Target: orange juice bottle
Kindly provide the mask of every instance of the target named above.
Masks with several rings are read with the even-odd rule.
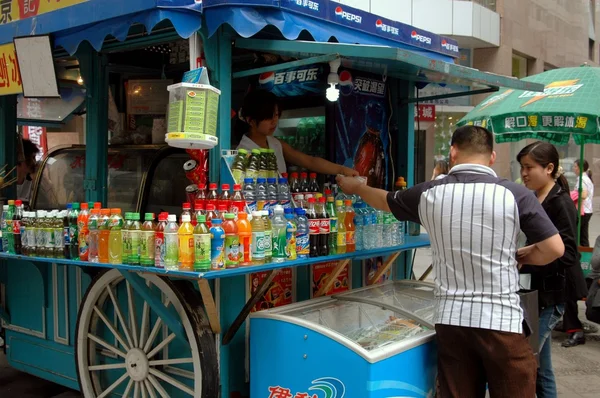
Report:
[[[101,209],[99,224],[98,255],[100,263],[109,263],[109,258],[108,252],[110,229],[110,209]]]
[[[240,242],[238,229],[237,225],[235,221],[235,214],[231,213],[226,213],[224,217],[223,228],[225,232],[225,262],[226,268],[235,268],[239,265],[240,257],[240,253],[239,246]]]
[[[352,206],[352,200],[346,200],[345,203],[346,207],[345,212],[346,239],[346,252],[348,253],[355,252],[356,248],[355,237],[355,227],[354,220],[355,214],[354,210]]]
[[[250,223],[248,219],[247,213],[243,212],[239,212],[237,215],[238,219],[237,223],[239,238],[240,265],[245,266],[251,265],[252,261],[252,228]]]
[[[194,240],[193,236],[194,228],[191,222],[190,214],[182,214],[182,223],[178,230],[179,252],[179,269],[183,271],[193,271],[194,257]]]

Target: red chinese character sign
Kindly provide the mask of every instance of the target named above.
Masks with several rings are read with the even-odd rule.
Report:
[[[84,2],[88,0],[0,0],[0,25],[6,24],[33,17]]]
[[[18,94],[23,92],[23,88],[16,55],[14,44],[11,43],[0,46],[0,96]],[[2,0],[0,0],[0,11],[1,9]]]
[[[311,298],[316,296],[317,292],[327,283],[329,277],[333,272],[338,263],[335,260],[330,262],[316,264],[311,267]],[[349,290],[351,285],[350,266],[348,263],[334,282],[330,289],[326,293],[326,295],[338,294]]]
[[[415,120],[423,122],[434,122],[436,114],[435,111],[435,104],[419,104],[416,109]]]
[[[283,268],[275,277],[264,296],[261,298],[252,310],[254,312],[266,309],[273,308],[293,303],[295,299],[294,290],[295,292],[295,284],[292,268]],[[249,275],[249,295],[253,294],[268,275],[269,272],[257,272]]]

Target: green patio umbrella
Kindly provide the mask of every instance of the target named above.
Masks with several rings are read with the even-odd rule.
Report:
[[[584,65],[579,67],[555,69],[536,75],[527,77],[522,80],[544,84],[545,88],[544,93],[509,89],[505,89],[487,98],[459,121],[457,125],[477,125],[485,127],[493,133],[497,143],[513,142],[528,139],[542,140],[557,145],[566,145],[572,137],[581,148],[580,153],[581,164],[583,164],[584,148],[585,143],[600,143],[600,68]],[[582,205],[581,193],[583,184],[579,184],[579,209]],[[581,166],[579,175],[581,181],[583,171]],[[579,226],[582,221],[579,215]]]

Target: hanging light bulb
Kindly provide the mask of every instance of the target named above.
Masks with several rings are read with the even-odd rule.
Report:
[[[329,87],[326,91],[326,97],[329,101],[334,102],[339,99],[339,89],[336,88],[336,86],[339,82],[338,70],[341,64],[341,59],[338,58],[334,60],[329,62],[330,68],[330,72],[328,76],[328,81]]]
[[[330,82],[329,86],[330,86],[326,91],[326,97],[329,101],[334,102],[338,100],[339,98],[339,89],[337,89],[335,84]]]
[[[84,82],[82,77],[81,76],[80,74],[77,79],[77,83],[80,85],[83,85]]]

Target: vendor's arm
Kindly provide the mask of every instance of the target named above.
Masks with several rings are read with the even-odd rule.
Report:
[[[321,158],[308,155],[301,152],[295,149],[287,143],[281,141],[284,157],[286,161],[300,167],[322,174],[337,175],[339,174],[349,176],[357,176],[358,172],[352,169],[326,160]]]

